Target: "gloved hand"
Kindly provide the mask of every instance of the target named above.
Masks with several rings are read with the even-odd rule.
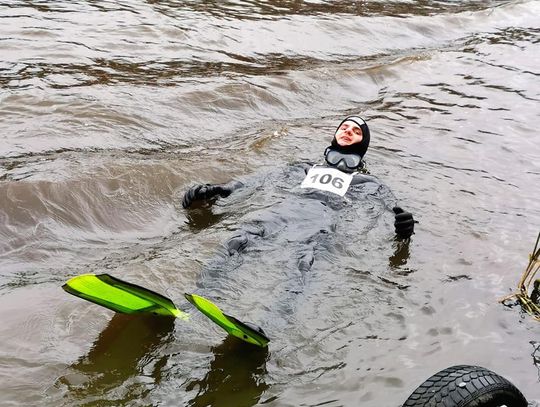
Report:
[[[393,211],[395,214],[395,220],[394,225],[396,234],[400,237],[405,239],[410,237],[414,232],[414,224],[415,222],[411,213],[405,212],[402,208],[398,207],[394,207]]]
[[[224,185],[220,184],[215,185],[207,184],[201,184],[190,187],[183,196],[182,203],[183,208],[188,208],[194,201],[201,200],[206,200],[218,196],[224,197],[228,196],[232,192],[231,189]]]

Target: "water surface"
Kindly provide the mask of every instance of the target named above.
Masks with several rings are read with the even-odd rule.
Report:
[[[539,402],[538,324],[515,309],[503,308],[497,301],[516,286],[540,228],[538,189],[540,170],[539,103],[539,1],[361,1],[60,1],[0,1],[0,238],[0,390],[0,404],[59,406],[179,405],[202,406],[400,406],[416,386],[436,371],[457,364],[479,364],[512,380],[533,404]],[[225,263],[231,272],[211,286],[212,268],[224,258],[222,244],[242,225],[276,209],[290,194],[279,175],[297,161],[319,162],[337,124],[346,114],[360,114],[368,120],[373,139],[366,158],[369,171],[383,180],[419,222],[409,244],[393,241],[391,214],[369,227],[352,217],[341,218],[333,244],[319,253],[308,276],[295,275],[294,226]],[[261,324],[273,341],[265,351],[233,341],[196,313],[189,323],[118,315],[67,295],[59,288],[66,279],[87,272],[105,272],[163,293],[189,311],[182,293],[206,288],[226,311]],[[218,183],[238,179],[266,181],[259,194],[227,198],[210,208],[187,212],[179,204],[184,191],[196,182]],[[282,215],[293,222],[315,212],[288,209]]]

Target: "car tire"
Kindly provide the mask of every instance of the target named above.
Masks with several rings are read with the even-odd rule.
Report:
[[[415,390],[404,403],[402,407],[527,407],[527,401],[521,392],[511,383],[506,379],[491,371],[479,366],[460,365],[446,368],[430,377]]]

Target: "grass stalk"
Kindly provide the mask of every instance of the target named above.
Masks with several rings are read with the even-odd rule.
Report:
[[[503,298],[501,302],[514,298],[519,302],[523,310],[540,322],[540,306],[538,302],[540,295],[540,279],[536,280],[536,276],[540,268],[540,248],[539,244],[540,240],[540,233],[539,233],[533,250],[529,257],[529,262],[518,284],[517,292]],[[533,283],[533,289],[530,293],[530,287]]]

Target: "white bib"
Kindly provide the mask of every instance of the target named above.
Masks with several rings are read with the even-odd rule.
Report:
[[[344,196],[348,189],[353,178],[353,174],[348,174],[334,168],[313,166],[308,172],[300,187],[303,188],[313,188],[330,192],[342,196]]]

